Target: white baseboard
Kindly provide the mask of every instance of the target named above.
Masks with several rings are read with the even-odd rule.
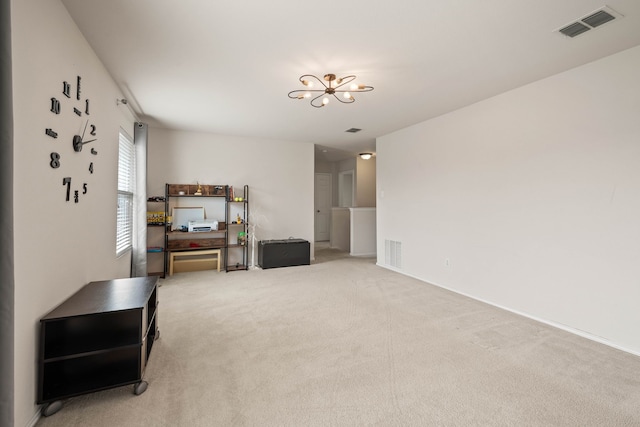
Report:
[[[41,417],[41,407],[39,406],[37,406],[37,410],[33,415],[26,425],[25,427],[34,427]]]
[[[378,254],[374,252],[372,253],[350,253],[350,256],[361,257],[374,257]]]

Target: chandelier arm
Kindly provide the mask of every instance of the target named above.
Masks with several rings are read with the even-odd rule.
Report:
[[[342,103],[349,104],[355,102],[355,98],[352,97],[348,99],[342,99],[334,93],[333,95],[338,101]],[[343,92],[347,92],[345,91],[340,91]]]
[[[323,97],[325,93],[324,94],[324,90],[323,93],[322,93],[311,100],[310,103],[313,107],[317,108],[321,108],[325,105],[321,103],[319,104],[321,105],[315,105],[314,102],[316,100]]]
[[[302,75],[299,79],[300,82],[302,83],[305,77],[308,77],[313,78],[323,85],[323,87],[328,88],[328,87],[321,79],[314,75],[306,74],[307,75]]]
[[[340,78],[342,82],[333,89],[337,89],[353,81],[356,77],[355,75],[348,75],[350,76],[347,76]]]
[[[310,90],[295,90],[288,93],[288,97],[292,99],[299,99],[299,96],[297,95],[292,95],[293,94],[303,93],[301,94],[309,93],[318,92],[322,94],[326,93],[325,92],[325,90],[314,90],[308,89]]]

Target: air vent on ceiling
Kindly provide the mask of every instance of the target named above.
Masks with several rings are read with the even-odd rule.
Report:
[[[590,30],[591,28],[578,22],[577,22],[560,29],[559,31],[563,34],[569,37],[574,37],[585,32]]]
[[[612,15],[603,10],[601,10],[587,17],[582,19],[582,23],[583,22],[589,25],[594,28],[599,26],[616,18]]]
[[[355,133],[356,133],[362,130],[363,129],[355,128],[352,128],[348,129],[344,132]]]
[[[609,6],[605,6],[591,13],[570,24],[566,25],[559,29],[557,31],[566,36],[573,38],[592,29],[596,28],[606,23],[622,17],[623,16],[613,10]]]

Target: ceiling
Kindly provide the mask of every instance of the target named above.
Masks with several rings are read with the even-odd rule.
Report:
[[[599,0],[407,0],[381,1],[359,0],[307,3],[291,0],[255,1],[179,0],[61,0],[140,118],[151,126],[219,134],[315,143],[317,152],[331,162],[363,151],[375,152],[375,138],[577,66],[640,44],[640,0],[611,0],[606,4],[622,17],[572,39],[558,34],[558,29],[606,5]],[[357,75],[356,82],[373,86],[374,91],[355,95],[357,102],[347,105],[335,101],[320,109],[309,106],[309,101],[288,99],[288,92],[302,87],[297,78],[306,73],[322,76],[328,73]],[[357,133],[344,132],[353,127],[363,129]]]

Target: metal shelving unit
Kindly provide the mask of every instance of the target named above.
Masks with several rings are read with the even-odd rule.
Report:
[[[235,271],[248,270],[248,247],[249,243],[248,238],[249,200],[249,185],[244,185],[241,194],[235,193],[231,186],[228,190],[226,212],[226,226],[227,230],[226,239],[225,262],[225,272]]]

